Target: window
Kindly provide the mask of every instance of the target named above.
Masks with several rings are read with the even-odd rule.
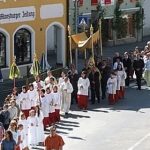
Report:
[[[83,0],[81,0],[77,1],[79,2],[79,6],[82,6],[83,4]]]
[[[6,67],[6,38],[4,34],[2,33],[0,33],[0,68]]]
[[[91,5],[97,5],[98,4],[98,0],[91,0]]]
[[[14,37],[14,54],[16,57],[16,62],[18,65],[31,63],[31,35],[30,31],[26,30],[28,29],[21,28],[23,29],[19,29],[16,33]]]

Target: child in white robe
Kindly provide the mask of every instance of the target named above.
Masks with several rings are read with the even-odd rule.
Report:
[[[23,129],[26,137],[26,141],[28,145],[28,123],[26,118],[23,112],[22,114],[21,112],[20,117],[18,123],[18,125],[21,124],[23,125]]]
[[[55,108],[55,116],[54,121],[55,123],[60,121],[60,115],[61,101],[61,96],[59,92],[58,91],[58,87],[56,86],[54,86],[52,95],[53,101],[53,105]]]
[[[41,111],[39,106],[37,105],[35,108],[37,120],[38,120],[38,125],[36,129],[37,131],[37,139],[38,145],[43,146],[44,145],[44,141],[45,137],[44,134],[44,130],[43,119],[44,119],[42,111]]]
[[[30,146],[34,146],[38,144],[37,141],[37,130],[36,130],[38,125],[38,121],[36,116],[35,115],[35,111],[34,110],[30,110],[29,115],[28,119],[27,117],[28,125],[28,145]]]
[[[115,100],[116,102],[121,98],[120,93],[120,89],[121,81],[121,77],[119,73],[118,74],[118,69],[116,70],[115,71],[117,83],[117,88],[116,89]]]
[[[28,91],[29,99],[31,102],[31,109],[32,109],[37,105],[37,101],[38,93],[34,88],[33,84],[29,84],[29,90]]]
[[[45,131],[46,129],[46,127],[49,126],[49,103],[46,96],[45,95],[45,90],[43,89],[41,89],[40,94],[41,108],[42,112],[43,112],[44,119],[43,122]]]
[[[116,77],[114,73],[111,73],[110,77],[107,82],[107,86],[108,100],[110,105],[113,105],[115,102],[115,97],[117,86],[117,82]]]
[[[126,73],[124,69],[123,69],[121,65],[119,65],[118,68],[118,75],[119,75],[121,79],[120,86],[120,98],[124,98],[125,92],[125,85]]]
[[[64,115],[67,115],[70,109],[71,101],[71,94],[73,91],[73,87],[71,83],[70,82],[68,77],[65,77],[64,81],[61,85],[62,97],[62,103],[61,107],[62,111],[66,114]]]
[[[38,75],[37,77],[36,75],[35,80],[33,83],[34,89],[36,90],[40,89],[45,88],[45,84],[44,81],[42,81]]]
[[[53,102],[52,93],[49,87],[47,89],[46,87],[46,92],[45,96],[47,99],[47,100],[49,107],[49,124],[50,126],[54,124],[54,120],[55,110],[53,106]]]
[[[27,119],[28,115],[29,117],[29,112],[31,109],[31,102],[29,98],[29,93],[28,95],[26,86],[24,86],[22,87],[22,91],[19,95],[20,104],[21,110],[23,113],[24,111],[24,113]]]
[[[23,129],[23,125],[22,124],[18,124],[18,142],[20,150],[28,150],[28,146],[26,136],[25,130]]]

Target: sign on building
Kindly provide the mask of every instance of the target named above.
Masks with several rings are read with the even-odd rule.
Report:
[[[34,6],[28,6],[30,7],[26,7],[12,8],[0,9],[0,24],[12,23],[19,22],[30,21],[35,20],[36,14],[36,10]]]
[[[89,16],[82,15],[78,17],[78,26],[87,25],[89,25]]]

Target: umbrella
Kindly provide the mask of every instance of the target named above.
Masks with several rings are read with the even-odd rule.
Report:
[[[9,79],[14,80],[14,88],[15,86],[15,79],[20,77],[20,71],[17,65],[16,66],[16,61],[14,56],[13,61],[13,62],[11,66],[9,75]]]
[[[34,77],[40,75],[41,71],[39,62],[36,55],[35,53],[34,58],[30,71],[30,72]]]

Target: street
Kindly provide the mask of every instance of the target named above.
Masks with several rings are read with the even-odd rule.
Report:
[[[141,91],[136,90],[135,83],[132,83],[131,87],[126,89],[126,97],[117,104],[113,106],[108,105],[107,100],[101,101],[101,104],[89,105],[89,109],[87,112],[79,111],[75,104],[72,106],[72,110],[67,118],[62,115],[62,120],[57,126],[57,133],[61,135],[65,142],[64,150],[149,150],[150,148],[150,99],[149,101],[150,93],[150,88],[143,86]],[[50,132],[46,132],[46,136],[47,134]]]

